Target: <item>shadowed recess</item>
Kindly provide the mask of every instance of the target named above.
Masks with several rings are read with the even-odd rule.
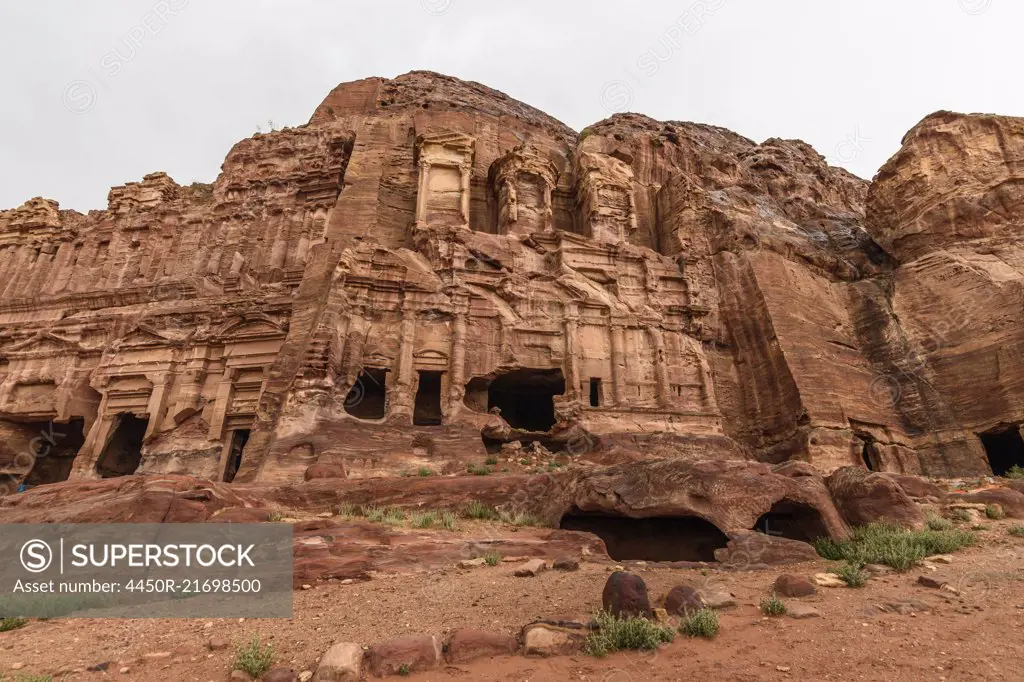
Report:
[[[714,550],[726,547],[729,538],[714,525],[700,518],[688,516],[670,517],[656,517],[639,519],[617,516],[585,514],[575,511],[564,516],[559,524],[562,529],[588,532],[596,535],[604,541],[610,557],[615,560],[680,561],[715,561]]]

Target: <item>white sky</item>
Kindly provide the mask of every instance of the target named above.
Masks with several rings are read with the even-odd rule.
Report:
[[[63,208],[104,208],[108,188],[163,169],[180,183],[213,181],[230,146],[272,120],[277,127],[303,124],[330,89],[338,83],[375,75],[390,77],[415,69],[427,69],[481,82],[543,110],[578,130],[625,107],[664,120],[687,120],[721,125],[760,142],[773,136],[804,139],[834,162],[867,179],[897,150],[901,136],[926,114],[939,109],[1024,115],[1019,48],[1024,4],[1018,0],[798,0],[608,1],[380,0],[358,3],[341,0],[133,0],[7,2],[0,7],[0,209],[39,195],[59,200]]]

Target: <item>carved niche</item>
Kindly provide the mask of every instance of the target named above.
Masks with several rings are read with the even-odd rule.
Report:
[[[417,140],[419,175],[416,220],[417,226],[444,226],[469,227],[470,185],[475,139],[460,133],[443,133],[441,134],[420,136]]]
[[[536,232],[552,231],[552,206],[551,193],[557,182],[557,170],[554,164],[531,148],[519,147],[509,152],[492,164],[490,171],[490,181],[498,203],[498,234],[526,235]]]
[[[637,215],[633,191],[634,176],[631,167],[619,159],[608,155],[585,152],[579,154],[576,160],[577,198],[585,234],[598,241],[616,243],[624,241],[637,229]]]

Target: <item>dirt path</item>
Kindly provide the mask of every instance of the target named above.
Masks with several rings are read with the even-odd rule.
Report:
[[[825,569],[825,562],[768,571],[734,573],[649,567],[638,569],[656,599],[680,581],[713,583],[733,593],[739,605],[721,614],[721,634],[713,641],[679,638],[658,652],[619,654],[601,660],[582,655],[549,659],[506,658],[448,667],[407,677],[412,680],[645,682],[649,680],[1020,680],[1024,651],[1024,540],[1007,534],[1008,523],[987,523],[980,546],[955,554],[953,563],[934,572],[924,569],[872,579],[864,589],[821,588],[818,595],[802,600],[821,611],[821,619],[763,618],[756,606],[781,571],[808,574]],[[295,618],[284,621],[258,620],[68,620],[34,621],[24,628],[0,634],[0,672],[66,674],[69,680],[226,680],[234,651],[208,651],[206,643],[214,635],[239,643],[255,633],[275,646],[278,665],[314,671],[318,657],[335,641],[373,642],[409,633],[442,634],[463,626],[515,633],[533,619],[580,616],[597,610],[609,566],[585,562],[578,573],[546,572],[535,578],[513,578],[508,564],[465,571],[455,568],[398,576],[377,576],[371,581],[346,585],[331,582],[295,594]],[[963,589],[960,596],[914,584],[921,574],[940,575]],[[109,662],[105,671],[89,672],[85,668]]]

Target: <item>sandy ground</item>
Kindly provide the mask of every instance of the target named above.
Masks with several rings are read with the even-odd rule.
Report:
[[[1024,539],[1008,535],[1009,522],[987,522],[980,546],[956,553],[953,564],[872,579],[864,589],[820,588],[818,595],[801,600],[819,609],[821,619],[763,618],[756,605],[782,571],[808,575],[826,569],[827,562],[763,571],[736,573],[650,566],[638,569],[655,599],[683,580],[698,585],[710,582],[733,593],[739,606],[722,612],[720,636],[710,641],[680,637],[657,652],[618,654],[600,660],[582,655],[549,659],[501,658],[448,667],[407,677],[411,680],[562,681],[639,682],[649,680],[1020,680],[1024,649]],[[52,674],[55,680],[169,680],[226,681],[234,654],[232,649],[210,652],[206,645],[212,635],[242,643],[255,633],[275,646],[276,664],[298,670],[315,670],[318,657],[335,641],[352,641],[366,644],[409,633],[445,634],[461,626],[515,632],[534,619],[580,616],[597,610],[610,566],[585,562],[577,573],[547,572],[533,578],[513,578],[508,564],[469,570],[451,568],[399,576],[377,576],[371,581],[345,585],[332,581],[295,594],[294,618],[287,620],[35,620],[24,628],[0,634],[0,674]],[[919,574],[939,575],[963,590],[959,596],[914,584]],[[914,606],[901,615],[878,608],[910,601]],[[86,668],[109,662],[105,671],[87,672]]]

